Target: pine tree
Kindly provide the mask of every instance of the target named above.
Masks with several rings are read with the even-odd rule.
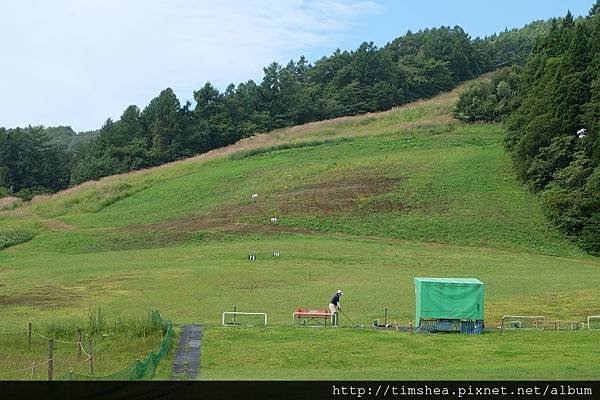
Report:
[[[588,14],[589,17],[600,15],[600,0],[596,0],[596,1],[590,10]]]

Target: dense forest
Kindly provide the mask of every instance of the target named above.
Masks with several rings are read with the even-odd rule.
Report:
[[[27,199],[38,193],[56,191],[87,180],[157,165],[227,145],[256,133],[313,121],[386,109],[448,90],[465,80],[506,65],[524,65],[538,37],[549,28],[549,22],[535,22],[521,29],[515,29],[481,39],[472,39],[459,27],[442,27],[408,33],[379,48],[372,43],[363,43],[354,51],[338,51],[311,64],[303,57],[284,66],[274,63],[264,68],[264,75],[260,84],[251,80],[237,85],[230,84],[222,93],[209,83],[194,92],[195,107],[188,103],[182,104],[170,88],[163,91],[142,110],[134,105],[127,107],[118,121],[108,119],[98,131],[75,135],[69,127],[46,128],[35,127],[0,130],[0,194],[13,194]]]
[[[7,129],[0,127],[0,197],[11,194],[15,194],[25,199],[29,199],[38,194],[57,191],[70,185],[70,170],[74,155],[85,151],[98,135],[96,131],[76,133],[70,127],[64,126],[46,128],[38,126],[23,128]]]
[[[474,83],[465,90],[454,110],[455,115],[465,120],[503,120],[508,130],[506,145],[511,154],[517,175],[540,195],[547,213],[560,230],[578,242],[581,247],[593,253],[600,254],[600,1],[597,1],[587,17],[575,21],[570,13],[563,19],[551,21],[550,29],[537,43],[526,64],[520,69],[513,68],[495,73],[491,81]]]

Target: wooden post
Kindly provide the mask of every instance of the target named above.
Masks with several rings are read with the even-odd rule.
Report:
[[[32,330],[32,325],[31,321],[28,325],[28,347],[31,348]]]
[[[52,381],[53,375],[53,339],[50,339],[48,343],[48,381]]]
[[[413,322],[411,319],[409,323],[410,327],[410,333],[413,333]]]
[[[35,360],[32,364],[31,378],[32,380],[34,379],[35,371]]]
[[[80,328],[77,328],[77,349],[78,361],[81,361],[81,353],[82,341],[82,337]]]
[[[89,341],[90,367],[90,374],[92,375],[94,374],[93,367],[93,342],[91,336],[89,340]]]
[[[504,323],[504,316],[501,321],[500,334],[501,335],[502,335]],[[536,323],[535,319],[534,322],[534,328],[536,324]]]

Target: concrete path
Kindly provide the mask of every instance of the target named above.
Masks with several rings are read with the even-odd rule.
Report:
[[[172,380],[194,380],[198,377],[200,369],[201,346],[203,333],[203,327],[199,325],[188,324],[182,326],[178,347],[175,354],[172,369]]]

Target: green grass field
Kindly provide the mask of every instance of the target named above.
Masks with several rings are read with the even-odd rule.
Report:
[[[30,332],[28,327],[14,325],[11,330],[0,330],[0,366],[0,377],[5,380],[47,380],[52,370],[52,380],[85,379],[89,376],[117,376],[123,379],[131,375],[136,358],[144,363],[149,352],[158,352],[163,335],[162,323],[154,323],[148,318],[137,319],[115,317],[107,318],[100,309],[96,309],[85,318],[70,318],[62,320],[55,320],[50,323],[32,323]],[[155,376],[167,378],[170,372],[166,362],[155,370]],[[171,350],[163,358],[173,357]],[[153,372],[148,372],[146,376],[151,376]],[[51,346],[49,338],[54,339]]]
[[[516,332],[502,335],[488,334],[478,336],[446,334],[423,335],[364,329],[318,329],[298,328],[260,329],[216,328],[207,331],[206,341],[214,344],[207,347],[202,359],[205,379],[248,379],[369,380],[437,380],[494,379],[498,380],[581,379],[598,380],[598,369],[594,365],[600,356],[597,346],[597,332],[579,331]]]
[[[202,352],[201,379],[600,379],[598,331],[491,333],[475,337],[458,335],[424,335],[350,328],[315,329],[291,328],[291,315],[296,307],[325,308],[336,289],[344,288],[343,309],[356,323],[368,325],[388,307],[390,319],[406,326],[414,317],[413,277],[476,277],[486,283],[486,324],[494,329],[503,314],[541,314],[553,319],[581,320],[600,313],[600,259],[584,254],[560,235],[544,217],[538,199],[517,182],[502,144],[504,131],[498,124],[465,125],[450,118],[449,111],[459,90],[383,113],[325,121],[259,135],[225,149],[161,167],[92,182],[0,214],[0,296],[0,330],[26,326],[31,320],[44,324],[80,318],[99,306],[109,315],[141,318],[153,307],[177,323],[201,323],[207,327]],[[221,314],[236,305],[239,311],[268,312],[270,325],[265,328],[219,328]],[[119,362],[139,356],[135,347],[119,353]],[[169,377],[169,363],[162,363],[157,378]],[[247,255],[256,253],[258,261],[248,262]]]

